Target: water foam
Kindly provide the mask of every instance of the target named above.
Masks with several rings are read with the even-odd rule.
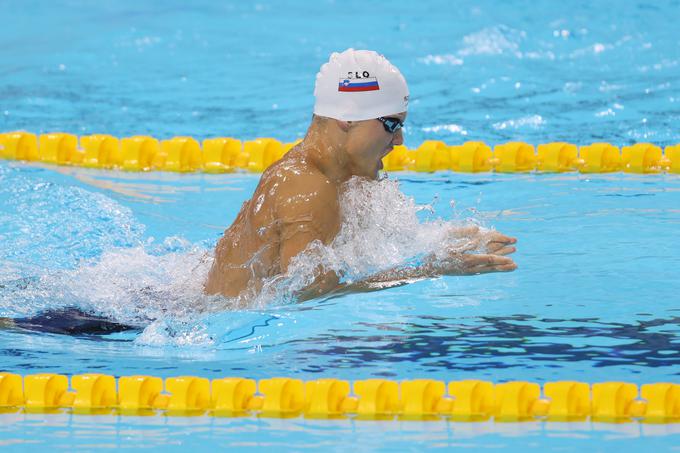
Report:
[[[144,237],[144,226],[137,222],[131,210],[105,195],[74,186],[50,182],[48,173],[41,169],[0,165],[0,239],[3,243],[0,253],[0,316],[11,317],[31,316],[45,310],[75,307],[125,324],[144,325],[156,319],[180,319],[194,312],[193,307],[208,304],[202,293],[202,284],[212,259],[207,248],[199,244],[191,244],[179,238],[169,238],[159,242]]]
[[[524,41],[526,37],[526,32],[518,30],[502,25],[498,26],[488,27],[476,32],[467,35],[463,37],[463,42],[464,46],[458,53],[463,56],[474,55],[493,55],[510,54],[521,58],[520,43]]]
[[[203,283],[213,261],[212,244],[196,244],[174,237],[159,241],[149,238],[142,240],[143,226],[137,224],[131,212],[112,199],[80,189],[51,185],[49,190],[41,188],[42,181],[27,181],[25,189],[31,196],[15,190],[18,202],[32,210],[32,221],[39,217],[49,219],[44,228],[64,228],[67,222],[77,225],[91,224],[87,241],[80,247],[70,248],[57,267],[41,267],[39,260],[13,272],[22,278],[11,283],[3,274],[4,288],[0,289],[0,316],[20,317],[35,314],[43,310],[74,306],[121,323],[135,325],[145,329],[134,341],[147,345],[201,345],[230,340],[224,330],[242,330],[241,322],[252,322],[252,316],[243,317],[238,314],[294,302],[296,293],[310,284],[322,272],[334,271],[346,283],[356,282],[380,272],[402,266],[415,266],[425,257],[468,247],[469,240],[451,233],[463,223],[446,221],[435,217],[432,206],[416,204],[415,200],[400,191],[398,182],[390,179],[371,181],[354,178],[345,185],[340,201],[343,224],[335,240],[328,247],[316,241],[292,261],[286,274],[269,279],[259,294],[247,293],[236,299],[203,295]],[[37,247],[39,257],[51,257],[58,240],[52,235],[44,234],[32,245],[16,242],[12,246],[16,254],[24,253],[23,247]],[[14,213],[4,212],[11,223],[30,225],[31,221]],[[224,311],[234,314],[234,323],[225,323]],[[73,229],[64,229],[72,235],[78,235]],[[425,211],[430,219],[420,220]],[[4,255],[1,262],[9,262]]]
[[[312,284],[319,275],[329,271],[338,274],[343,283],[354,283],[381,272],[420,264],[425,257],[434,257],[447,260],[449,253],[456,250],[469,251],[474,248],[469,237],[462,237],[456,234],[461,228],[476,224],[475,218],[452,222],[437,218],[421,221],[417,213],[424,211],[435,214],[431,205],[418,205],[413,198],[400,191],[398,181],[387,179],[376,181],[354,178],[345,185],[340,201],[343,223],[337,236],[329,246],[314,242],[302,253],[292,260],[286,275],[277,276],[266,282],[260,295],[255,298],[254,306],[260,307],[275,302],[291,300],[296,292]],[[480,227],[479,234],[487,234],[488,230]]]

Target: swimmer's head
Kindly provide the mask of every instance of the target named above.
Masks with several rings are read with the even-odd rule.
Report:
[[[403,141],[401,127],[406,118],[409,94],[405,79],[396,67],[391,64],[386,58],[373,51],[349,49],[341,53],[333,53],[328,62],[322,66],[316,78],[314,115],[316,119],[327,118],[334,119],[338,128],[343,131],[343,148],[347,153],[348,160],[346,164],[351,174],[375,179],[382,168],[382,158],[390,152],[395,145],[401,145]]]
[[[349,49],[343,52],[331,54],[329,61],[322,66],[316,77],[314,114],[343,121],[359,121],[385,117],[407,110],[409,95],[407,84],[400,71],[383,56],[373,51]]]

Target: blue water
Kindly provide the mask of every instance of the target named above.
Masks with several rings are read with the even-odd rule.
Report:
[[[0,163],[0,316],[18,316],[68,304],[89,308],[107,306],[122,318],[151,310],[143,304],[171,304],[176,313],[165,324],[146,326],[145,331],[92,339],[0,330],[0,369],[25,374],[33,372],[224,376],[364,379],[368,377],[547,381],[571,379],[586,381],[677,382],[680,371],[679,247],[680,179],[673,175],[531,175],[393,174],[404,193],[431,209],[418,212],[421,221],[472,219],[519,238],[516,273],[430,280],[381,292],[202,316],[190,312],[198,279],[217,239],[257,184],[258,175],[213,175],[137,174]],[[423,139],[544,142],[562,139],[580,144],[604,140],[620,145],[647,140],[662,145],[680,143],[680,73],[679,2],[503,2],[449,2],[369,4],[362,2],[146,2],[0,2],[0,131],[23,129],[35,132],[107,133],[119,136],[146,133],[163,139],[175,135],[294,139],[303,135],[311,115],[314,75],[331,51],[352,47],[378,49],[402,69],[409,83],[412,97],[405,142],[416,147]],[[678,426],[571,424],[362,423],[295,420],[180,418],[130,418],[1,414],[0,445],[16,450],[44,449],[47,444],[63,449],[155,446],[173,449],[258,446],[302,450],[311,445],[336,451],[353,438],[357,449],[484,448],[622,451],[669,450],[679,444]],[[139,288],[161,290],[163,297],[140,298]]]

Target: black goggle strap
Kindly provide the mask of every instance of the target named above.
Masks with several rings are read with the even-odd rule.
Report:
[[[388,131],[388,132],[393,133],[395,132],[402,127],[404,123],[398,119],[397,118],[385,117],[379,117],[378,120],[382,122],[385,127]]]

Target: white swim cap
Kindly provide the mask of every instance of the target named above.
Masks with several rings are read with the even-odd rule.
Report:
[[[314,94],[316,99],[313,114],[345,121],[360,121],[403,112],[407,110],[409,94],[406,82],[400,71],[383,56],[373,51],[349,49],[343,52],[331,54],[329,61],[323,65],[317,75]]]

